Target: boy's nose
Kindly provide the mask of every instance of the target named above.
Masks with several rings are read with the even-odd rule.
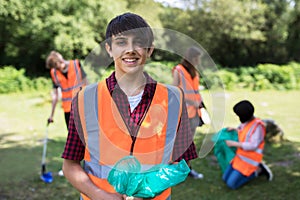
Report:
[[[136,47],[133,43],[129,43],[126,50],[126,53],[134,53],[136,49]]]

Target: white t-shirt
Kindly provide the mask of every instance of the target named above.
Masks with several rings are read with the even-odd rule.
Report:
[[[133,111],[137,106],[141,100],[142,98],[143,92],[145,91],[143,91],[137,95],[133,96],[128,96],[128,100],[130,105],[131,112],[133,112]]]

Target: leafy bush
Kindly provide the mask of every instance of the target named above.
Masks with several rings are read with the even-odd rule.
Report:
[[[208,89],[212,89],[223,88],[227,86],[225,85],[220,77],[220,75],[214,71],[209,70],[205,70],[205,71],[201,73],[203,74],[201,78],[200,76],[200,85],[206,86],[204,87]]]
[[[34,79],[33,78],[32,84],[32,88],[38,91],[43,90],[49,90],[50,87],[51,89],[51,85],[52,83],[50,79],[51,78],[39,77]]]
[[[288,64],[281,66],[272,64],[260,64],[256,67],[241,67],[233,69],[227,69],[225,70],[235,73],[239,79],[236,83],[238,88],[245,88],[255,90],[263,90],[272,89],[281,90],[300,89],[300,64],[298,63],[292,62]],[[225,85],[225,89],[232,89],[231,85],[233,80],[231,81],[225,76],[224,78],[224,73],[220,73],[220,77]]]
[[[161,83],[170,84],[172,83],[172,68],[177,64],[175,64],[171,62],[151,62],[145,65],[145,71],[153,78]]]
[[[256,74],[258,74],[262,76],[272,84],[275,89],[292,89],[296,88],[296,80],[295,78],[293,69],[289,66],[280,66],[272,64],[265,64],[263,65],[258,65]]]
[[[0,94],[7,93],[22,92],[35,90],[39,90],[51,87],[51,81],[52,80],[41,77],[30,80],[30,78],[25,76],[25,69],[22,69],[18,70],[12,66],[4,66],[4,67],[0,69]]]
[[[26,88],[27,88],[27,83],[29,83],[24,74],[25,73],[25,69],[17,70],[12,66],[6,66],[2,69],[0,69],[0,93],[7,93],[21,91]]]
[[[295,82],[295,89],[300,89],[300,64],[295,62],[290,62],[288,66],[292,69],[293,73],[294,76],[292,81]]]
[[[255,74],[257,75],[254,75],[255,83],[253,84],[253,88],[251,88],[255,91],[262,90],[272,89],[274,88],[273,86],[268,79],[266,79],[263,75],[259,74]]]
[[[218,74],[218,75],[222,81],[225,87],[225,89],[231,90],[234,89],[237,84],[239,80],[238,76],[234,73],[226,70],[219,70],[217,74]]]
[[[300,89],[300,63],[291,62],[290,64],[280,66],[272,64],[261,64],[256,67],[242,67],[230,69],[223,68],[218,71],[214,71],[206,70],[201,72],[200,84],[209,89],[224,88],[228,90],[240,89],[263,90],[275,89],[278,90],[283,90]],[[51,88],[51,77],[38,77],[30,81],[30,78],[25,76],[25,70],[23,69],[18,70],[11,66],[5,66],[0,69],[0,94],[5,93],[20,92],[36,90],[43,90]],[[163,83],[170,84],[172,83],[172,68],[178,63],[165,61],[163,62],[150,62],[145,65],[145,70],[156,80]],[[85,66],[85,70],[88,76],[90,83],[92,83],[102,79],[110,75],[114,69],[113,67],[102,69],[96,73],[96,72]]]

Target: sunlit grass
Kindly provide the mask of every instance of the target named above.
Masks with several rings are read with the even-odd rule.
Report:
[[[298,192],[300,181],[300,138],[299,134],[300,126],[300,113],[298,109],[300,105],[300,91],[265,91],[259,92],[239,91],[231,92],[225,91],[226,103],[224,109],[224,119],[223,126],[237,126],[239,122],[232,110],[233,105],[239,100],[248,99],[254,104],[256,109],[255,113],[257,117],[273,119],[283,128],[285,141],[266,144],[264,158],[274,172],[274,181],[268,183],[263,176],[236,191],[229,190],[221,180],[221,170],[211,150],[205,157],[193,160],[192,164],[194,169],[204,174],[204,180],[195,180],[188,178],[187,181],[173,188],[173,199],[177,200],[194,199],[231,199],[300,199]],[[46,122],[51,110],[50,93],[46,91],[37,93],[23,94],[0,95],[0,166],[0,199],[46,199],[78,199],[79,193],[62,177],[54,176],[54,183],[46,184],[39,180],[42,151],[46,127]],[[56,173],[61,169],[62,162],[61,155],[67,134],[62,109],[58,106],[55,114],[54,123],[49,126],[48,132],[50,140],[48,144],[47,159],[47,170]],[[198,129],[195,139],[198,151],[200,149],[204,136],[211,134],[210,126],[206,125]],[[209,112],[213,109],[214,105],[209,91],[201,91]]]

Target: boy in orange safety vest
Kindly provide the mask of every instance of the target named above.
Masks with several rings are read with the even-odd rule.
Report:
[[[233,189],[237,189],[259,175],[266,175],[267,179],[271,181],[273,177],[271,170],[262,162],[264,146],[265,128],[264,123],[258,118],[254,116],[254,106],[248,100],[244,100],[237,103],[233,108],[234,112],[239,118],[241,123],[237,130],[238,134],[238,141],[226,140],[227,146],[232,147],[237,147],[236,155],[226,169],[222,177],[223,180],[229,188]]]
[[[63,169],[65,176],[69,181],[81,194],[81,199],[87,200],[92,199],[127,199],[127,195],[116,192],[114,188],[107,180],[109,172],[117,162],[125,156],[133,155],[140,161],[142,169],[147,169],[156,165],[176,162],[184,159],[188,161],[198,157],[193,141],[193,137],[188,122],[188,117],[182,90],[178,87],[159,83],[150,77],[144,70],[144,66],[154,49],[153,43],[154,37],[151,27],[141,16],[131,13],[124,13],[111,20],[107,27],[105,48],[110,57],[113,58],[115,70],[111,75],[104,80],[86,87],[75,96],[72,102],[68,137],[63,155]],[[171,200],[171,187],[152,198],[156,200]],[[85,167],[80,166],[82,160]],[[135,196],[133,199],[142,199]]]
[[[62,107],[64,111],[65,119],[66,126],[68,127],[69,119],[70,115],[71,105],[72,98],[74,94],[74,91],[78,90],[79,88],[87,84],[86,74],[83,69],[78,59],[66,61],[61,54],[55,51],[51,51],[46,60],[46,67],[49,69],[53,84],[52,103],[52,107],[50,116],[47,121],[49,125],[49,123],[53,123],[53,118],[56,106],[59,99],[59,92],[58,88],[62,89],[61,90],[62,98]]]

